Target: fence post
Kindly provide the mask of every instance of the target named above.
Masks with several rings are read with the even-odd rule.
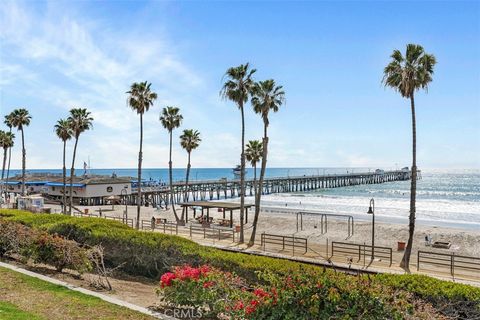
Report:
[[[295,243],[296,245],[295,240],[295,236],[293,236],[293,240],[292,244],[293,248],[293,256],[295,256]]]
[[[191,224],[189,230],[190,228],[190,236],[192,239],[192,226]]]
[[[420,263],[420,251],[418,251],[417,254],[417,271],[419,271]]]
[[[327,237],[326,240],[326,257],[329,258],[329,241]]]
[[[363,254],[363,263],[364,267],[366,266],[366,262],[365,257],[366,255],[365,254],[366,246],[364,241],[363,249],[364,247]]]
[[[453,278],[454,276],[454,257],[455,253],[453,252],[451,256],[451,274]]]
[[[390,268],[393,262],[392,263],[393,258],[392,255],[392,251],[391,247],[389,251],[390,255],[390,264],[389,266]]]

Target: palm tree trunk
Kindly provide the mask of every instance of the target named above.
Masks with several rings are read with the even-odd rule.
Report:
[[[266,169],[267,158],[268,148],[268,136],[267,132],[268,124],[264,119],[264,136],[262,141],[263,143],[262,148],[263,148],[261,164],[261,170],[258,184],[257,185],[255,197],[255,212],[253,224],[251,237],[248,245],[253,246],[255,242],[256,233],[259,215],[260,213],[260,205],[262,192],[262,188]]]
[[[241,113],[242,128],[241,137],[241,163],[240,186],[240,193],[241,191],[240,200],[240,236],[239,243],[244,243],[244,222],[245,190],[245,134],[245,127],[244,114],[243,101],[241,101],[239,105]]]
[[[139,147],[138,168],[138,173],[137,194],[137,210],[136,227],[137,231],[139,228],[140,219],[141,201],[142,194],[141,191],[141,183],[142,161],[142,156],[143,134],[143,113],[140,113],[140,143]]]
[[[76,154],[77,146],[79,137],[77,135],[75,138],[75,141],[73,153],[71,170],[70,175],[69,200],[69,215],[72,215],[73,197],[73,183],[74,173],[74,169]]]
[[[6,186],[4,180],[4,176],[6,165],[7,153],[7,149],[9,148],[4,148],[3,162],[2,171],[2,178],[1,176],[2,184],[2,192],[0,194],[4,193],[4,190],[6,190]],[[6,199],[6,191],[5,193],[5,201]]]
[[[64,140],[63,143],[63,187],[62,206],[62,213],[65,214],[66,212],[66,140]]]
[[[11,151],[12,147],[9,148],[8,157],[8,163],[6,179],[5,196],[7,196],[8,192],[8,187],[9,175],[11,159]],[[9,131],[10,133],[12,132],[12,128],[10,127]]]
[[[191,166],[191,152],[188,152],[188,160],[186,174],[185,187],[184,202],[188,201],[188,185],[190,172]],[[184,213],[182,210],[181,220],[183,221],[184,217]]]
[[[24,142],[24,134],[23,127],[21,127],[20,130],[21,130],[22,144],[22,195],[25,195],[25,180],[26,162],[26,152]]]
[[[170,188],[170,192],[171,204],[175,218],[178,223],[179,219],[177,215],[175,207],[173,183],[173,178],[172,159],[172,131],[170,131],[170,141],[169,146],[170,144],[169,153],[169,176]]]
[[[411,179],[410,202],[409,229],[409,236],[405,252],[402,260],[400,266],[408,272],[410,272],[409,266],[410,262],[410,258],[413,244],[414,232],[415,228],[416,210],[416,187],[417,177],[416,154],[416,121],[415,112],[414,95],[412,92],[410,99],[411,98],[412,129],[412,158]]]
[[[256,167],[256,163],[255,161],[253,165],[254,173],[254,182],[253,180],[254,188],[254,193],[256,197],[257,189],[256,177],[257,175]]]

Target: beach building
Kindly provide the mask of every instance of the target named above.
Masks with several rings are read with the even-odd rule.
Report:
[[[27,210],[35,212],[39,212],[43,209],[44,205],[44,198],[40,195],[33,195],[29,196],[21,196],[17,197],[17,207],[18,209]]]
[[[107,176],[99,175],[89,176],[74,176],[73,181],[73,187],[72,191],[74,203],[85,205],[97,205],[104,204],[108,197],[132,194],[132,182],[131,178],[125,177]],[[26,193],[31,194],[36,193],[41,194],[49,200],[61,200],[63,196],[63,179],[61,175],[57,174],[42,173],[40,174],[29,174],[25,177]],[[15,176],[10,179],[6,185],[9,193],[17,194],[21,193],[22,187],[22,183],[21,176]],[[66,195],[70,197],[70,179],[67,177],[67,184]]]

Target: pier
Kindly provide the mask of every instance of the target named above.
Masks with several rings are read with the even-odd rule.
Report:
[[[344,187],[359,185],[376,184],[397,181],[403,181],[410,180],[412,171],[400,170],[389,171],[356,173],[334,174],[322,175],[287,177],[265,178],[261,187],[262,194],[286,193],[312,191],[322,189]],[[220,180],[192,181],[187,184],[184,182],[176,182],[173,184],[174,194],[174,201],[177,203],[188,201],[203,201],[235,198],[240,196],[240,180]],[[142,205],[147,203],[154,206],[162,204],[170,204],[170,191],[168,187],[162,187],[160,188],[142,188],[142,197],[141,201]],[[245,196],[254,196],[254,182],[252,178],[245,181]],[[135,187],[130,195],[125,196],[128,204],[133,205],[137,204],[137,196]],[[417,173],[418,179],[422,178],[419,170]]]

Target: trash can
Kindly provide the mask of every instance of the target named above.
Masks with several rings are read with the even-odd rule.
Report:
[[[89,214],[89,209],[87,208],[85,208],[84,211],[85,214]]]
[[[402,251],[405,250],[406,243],[402,241],[398,241],[397,244],[397,249],[398,251]]]

